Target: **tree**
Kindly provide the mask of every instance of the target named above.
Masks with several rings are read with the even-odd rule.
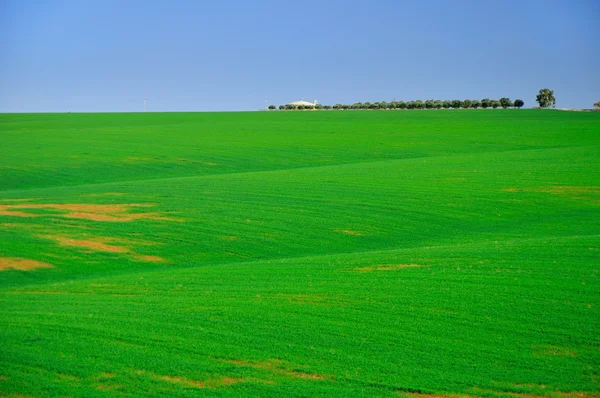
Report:
[[[483,98],[485,99],[481,100],[481,107],[485,109],[491,106],[491,100],[488,98]]]
[[[363,102],[361,109],[370,109],[371,103],[369,102],[365,102],[364,104]]]
[[[462,107],[466,109],[470,108],[472,105],[472,101],[468,99],[467,99],[463,101],[462,102]]]
[[[399,109],[406,109],[407,106],[405,102],[403,101],[399,101],[397,104],[396,108]]]
[[[498,108],[501,104],[500,105],[500,101],[496,100],[492,100],[490,104],[494,109]]]
[[[516,99],[514,102],[514,106],[517,108],[522,108],[520,107],[524,106],[524,101],[520,99]]]
[[[342,105],[340,104],[335,104],[333,107],[334,110],[337,110],[341,109]]]
[[[355,102],[352,106],[352,109],[361,109],[362,107],[362,103],[358,102],[356,104]]]
[[[556,102],[556,100],[554,96],[554,90],[550,90],[547,88],[543,88],[545,89],[540,89],[539,92],[536,97],[536,100],[541,108],[545,108],[554,107]]]
[[[594,110],[599,111],[600,111],[600,101],[598,101],[593,104],[596,109]]]
[[[274,110],[277,109],[275,105],[269,105],[268,109],[270,110]]]
[[[501,98],[500,98],[499,102],[501,107],[505,109],[513,106],[512,102],[509,98],[505,97]]]
[[[430,109],[434,108],[434,101],[430,99],[431,100],[426,100],[425,103],[425,107],[426,109]]]
[[[387,109],[388,107],[388,103],[385,101],[383,101],[379,103],[379,108],[382,109]]]
[[[443,108],[448,109],[450,108],[452,104],[451,103],[450,101],[446,100],[442,102],[442,104]]]
[[[317,104],[313,107],[318,110],[319,110],[323,109],[323,105],[319,104]]]
[[[350,108],[350,105],[346,104],[343,104],[342,107],[342,109],[347,110]]]
[[[423,109],[425,108],[425,104],[420,100],[416,100],[418,101],[415,101],[415,109]]]
[[[325,105],[324,104],[323,109],[327,110],[331,110],[332,108],[332,106],[330,105]]]
[[[279,108],[279,110],[285,110],[286,109],[285,105],[280,105]]]
[[[481,102],[478,100],[473,100],[471,106],[472,108],[476,109],[480,107],[481,107]]]
[[[463,103],[459,100],[453,100],[451,103],[452,108],[457,109],[461,108],[462,104]]]
[[[437,109],[441,109],[443,106],[443,102],[440,100],[435,100],[434,103],[434,108]]]

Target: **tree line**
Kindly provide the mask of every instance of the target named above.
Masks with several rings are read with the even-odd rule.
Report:
[[[278,107],[272,104],[268,108],[271,110],[308,110],[312,109],[323,110],[335,109],[333,110],[358,110],[381,109],[454,109],[500,108],[520,108],[524,105],[524,101],[520,99],[512,101],[508,98],[504,97],[497,100],[486,98],[479,100],[428,100],[424,101],[418,100],[414,101],[370,102],[359,102],[352,104],[346,104],[324,105],[320,104],[312,105],[281,105]]]

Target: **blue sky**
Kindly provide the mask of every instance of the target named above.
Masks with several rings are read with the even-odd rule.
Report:
[[[390,100],[442,99],[521,98],[530,108],[540,87],[555,89],[558,107],[590,108],[600,97],[600,2],[595,0],[535,1],[372,1],[330,0],[322,2],[270,1],[232,1],[44,0],[0,0],[0,112],[119,112],[142,111],[144,98],[148,98],[148,111],[254,110],[262,108],[264,99],[275,105],[303,98],[327,104]]]

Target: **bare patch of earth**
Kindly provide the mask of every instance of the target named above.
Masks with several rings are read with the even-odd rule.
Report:
[[[144,212],[130,213],[131,209],[152,207],[152,204],[28,204],[20,203],[22,204],[0,204],[0,216],[34,217],[38,217],[50,215],[78,219],[85,219],[94,221],[115,222],[128,222],[138,220],[182,221],[179,219],[170,218],[154,212]],[[41,209],[46,209],[62,211],[64,213],[54,214],[44,214],[28,212],[25,210],[38,210]]]
[[[52,265],[38,261],[34,260],[17,258],[10,258],[0,257],[0,271],[12,270],[29,271],[40,268],[52,268]]]

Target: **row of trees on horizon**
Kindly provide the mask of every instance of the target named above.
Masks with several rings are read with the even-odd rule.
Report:
[[[323,110],[327,110],[331,109],[338,110],[358,110],[381,109],[454,109],[500,108],[520,108],[524,106],[524,101],[520,99],[516,99],[513,103],[509,98],[504,97],[498,100],[494,100],[487,98],[480,100],[429,100],[423,101],[419,100],[413,101],[371,102],[362,103],[358,102],[351,105],[347,104],[325,105],[320,104],[310,105],[281,105],[278,107],[272,104],[267,108],[270,110],[308,110],[312,109]]]

